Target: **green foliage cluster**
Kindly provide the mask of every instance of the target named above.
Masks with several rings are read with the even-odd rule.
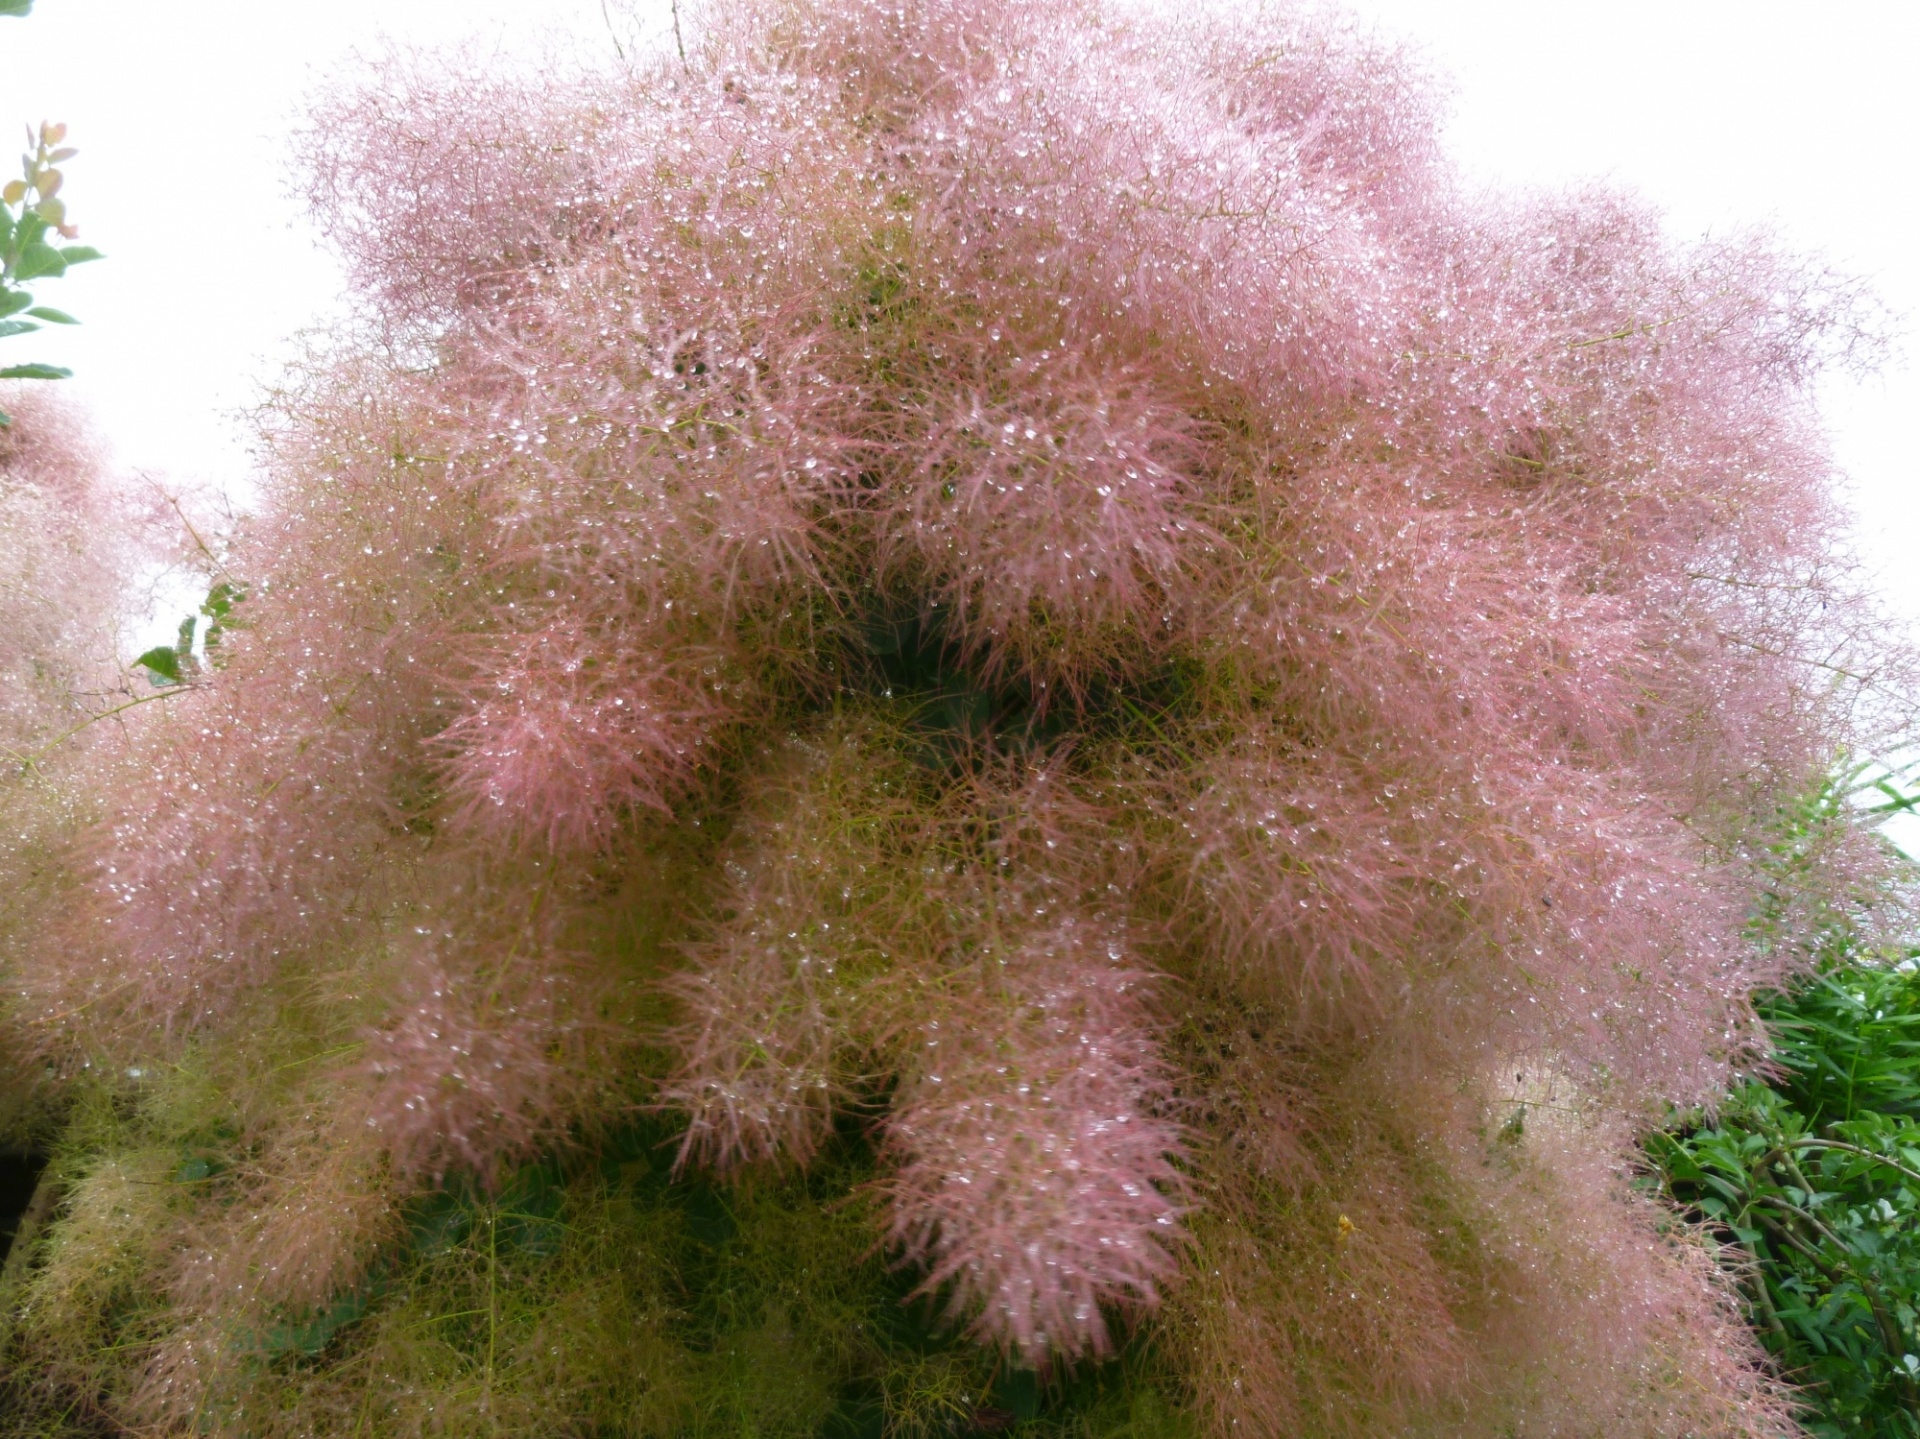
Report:
[[[1889,955],[1868,944],[1849,916],[1820,915],[1811,941],[1819,960],[1814,974],[1759,1006],[1773,1037],[1772,1065],[1732,1091],[1710,1123],[1653,1136],[1648,1150],[1673,1198],[1712,1225],[1742,1260],[1755,1328],[1785,1375],[1803,1386],[1812,1411],[1804,1421],[1814,1435],[1909,1439],[1920,1436],[1920,967],[1920,948]],[[1818,838],[1863,792],[1878,801],[1864,808],[1882,814],[1913,805],[1898,789],[1854,767],[1789,815],[1771,855],[1776,882],[1756,923],[1763,941],[1777,929],[1798,872],[1807,865]]]
[[[943,1434],[1002,1433],[1022,1439],[1185,1439],[1195,1431],[1148,1345],[1100,1368],[1039,1377],[962,1340],[909,1295],[915,1279],[890,1266],[874,1245],[876,1155],[856,1128],[846,1128],[808,1172],[761,1172],[723,1186],[671,1174],[674,1126],[644,1118],[591,1147],[512,1171],[490,1190],[458,1176],[403,1208],[378,1259],[357,1284],[314,1309],[274,1311],[211,1341],[221,1373],[198,1419],[201,1431],[260,1435],[825,1436],[830,1439],[924,1439]],[[226,1187],[241,1195],[249,1145],[235,1128],[205,1121],[218,1107],[210,1076],[183,1070],[95,1088],[77,1107],[54,1165],[69,1189],[57,1246],[34,1272],[0,1368],[0,1434],[12,1439],[87,1432],[99,1399],[129,1380],[128,1352],[153,1352],[170,1327],[159,1263],[130,1240],[154,1229],[152,1210],[185,1208]]]
[[[50,234],[71,241],[79,232],[68,220],[65,201],[60,196],[65,174],[57,167],[77,155],[77,150],[64,144],[67,125],[43,122],[37,133],[29,126],[21,176],[0,188],[0,338],[36,331],[40,323],[73,324],[78,322],[63,310],[37,304],[26,286],[30,281],[61,276],[72,265],[100,258],[100,252],[91,246],[49,244]],[[31,362],[0,368],[0,379],[60,379],[72,376],[66,367]],[[24,18],[31,13],[33,0],[0,0],[0,17]],[[11,417],[0,409],[0,429],[12,425]]]
[[[61,276],[73,265],[100,258],[99,252],[90,246],[53,244],[50,237],[70,239],[76,235],[60,194],[65,178],[60,166],[78,152],[65,144],[66,125],[42,123],[37,132],[29,128],[20,177],[0,188],[0,338],[39,330],[41,322],[67,325],[77,323],[67,312],[37,303],[28,285],[33,281]],[[0,379],[56,379],[69,377],[72,371],[41,362],[0,367]],[[12,421],[0,411],[0,426]]]
[[[202,660],[195,650],[196,631],[202,617],[208,621],[200,637],[208,661],[215,657],[232,619],[233,608],[245,598],[245,588],[224,579],[215,583],[197,613],[182,620],[175,644],[153,647],[136,658],[132,666],[145,669],[151,686],[162,689],[190,683],[201,671]]]

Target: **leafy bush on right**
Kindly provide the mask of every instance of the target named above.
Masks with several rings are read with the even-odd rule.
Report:
[[[1650,1148],[1674,1197],[1743,1251],[1754,1326],[1785,1376],[1803,1386],[1812,1411],[1803,1421],[1813,1434],[1909,1438],[1920,1434],[1920,1035],[1920,948],[1876,946],[1853,917],[1828,915],[1818,918],[1810,934],[1820,962],[1812,975],[1759,1006],[1774,1038],[1773,1071],[1737,1086],[1712,1122],[1688,1133],[1658,1135]],[[1820,832],[1844,820],[1843,807],[1864,773],[1856,768],[1830,784],[1790,818],[1772,856],[1779,881],[1755,925],[1764,943],[1783,929],[1784,896],[1792,892]],[[1875,809],[1910,808],[1912,801],[1894,798]]]

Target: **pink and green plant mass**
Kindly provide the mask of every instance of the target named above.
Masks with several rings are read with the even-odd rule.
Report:
[[[5,1024],[63,1195],[8,1298],[20,1433],[441,1434],[950,1433],[1780,1435],[1794,1422],[1706,1242],[1632,1179],[1635,1138],[1669,1106],[1710,1102],[1761,1036],[1748,996],[1792,972],[1796,946],[1753,940],[1754,848],[1770,810],[1898,716],[1899,658],[1864,643],[1811,392],[1822,369],[1872,358],[1874,315],[1849,285],[1754,238],[1675,246],[1635,204],[1604,191],[1515,199],[1473,193],[1446,166],[1429,86],[1401,56],[1318,14],[1277,6],[1182,18],[1046,0],[719,0],[685,19],[685,55],[517,84],[423,57],[380,64],[316,111],[303,155],[314,208],[350,265],[364,323],[317,354],[264,417],[262,504],[209,564],[219,631],[149,701],[88,725],[41,692],[97,658],[76,638],[113,565],[67,533],[88,464],[33,459],[53,410],[10,401],[4,524],[77,598],[8,571],[10,748]],[[1872,876],[1844,844],[1816,866],[1829,904]]]

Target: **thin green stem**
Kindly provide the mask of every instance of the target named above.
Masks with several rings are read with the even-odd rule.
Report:
[[[139,706],[173,697],[189,690],[193,686],[182,685],[158,691],[151,695],[141,696],[92,716],[60,735],[37,748],[24,754],[16,751],[9,751],[9,758],[21,765],[23,770],[29,770],[41,757],[62,745],[90,726]]]

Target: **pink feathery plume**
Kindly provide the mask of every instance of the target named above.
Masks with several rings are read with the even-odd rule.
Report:
[[[948,1314],[968,1320],[970,1332],[1035,1364],[1109,1354],[1114,1343],[1106,1311],[1151,1308],[1177,1269],[1187,1192],[1166,1072],[1143,1003],[1149,976],[1130,967],[1115,935],[1069,919],[1023,944],[991,992],[924,1026],[916,1071],[896,1100],[886,1134],[901,1163],[886,1187],[892,1202],[889,1237],[904,1259],[926,1266],[923,1293],[945,1293]]]

